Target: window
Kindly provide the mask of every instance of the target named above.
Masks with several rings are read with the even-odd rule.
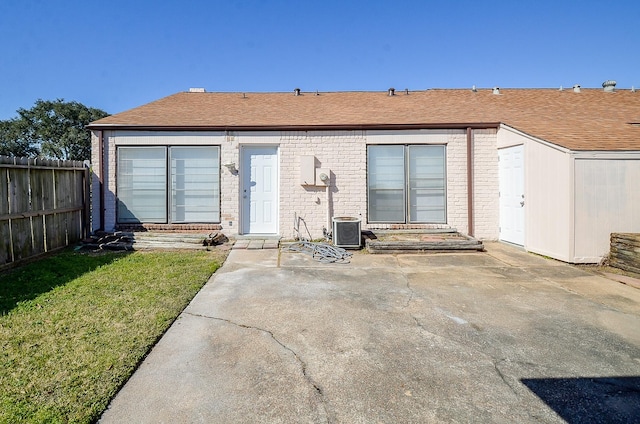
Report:
[[[118,223],[151,223],[220,222],[219,146],[188,147],[183,145],[169,147],[118,147],[117,191],[118,199]]]
[[[171,163],[171,214],[172,222],[219,222],[219,172],[218,147],[171,147],[170,151]]]
[[[445,145],[370,145],[368,149],[367,165],[368,169],[368,222],[391,223],[446,223],[446,200]]]
[[[151,147],[137,148],[123,147],[118,149],[117,178],[118,211],[118,220],[122,223],[134,223],[139,222],[162,223],[167,221],[166,206],[166,147]]]

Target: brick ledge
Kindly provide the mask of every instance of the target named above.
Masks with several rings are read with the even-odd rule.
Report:
[[[159,232],[163,231],[172,232],[191,232],[214,231],[218,231],[222,230],[222,224],[117,224],[116,229],[120,231],[140,232],[155,231]]]

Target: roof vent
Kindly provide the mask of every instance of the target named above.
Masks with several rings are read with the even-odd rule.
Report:
[[[500,88],[498,87],[494,87],[492,92],[494,93],[492,94],[499,95],[500,93]]]
[[[189,92],[194,93],[204,93],[205,91],[205,89],[203,88],[191,88],[190,87]]]
[[[578,93],[582,92],[581,91],[581,86],[577,84],[573,85],[573,92]]]
[[[405,88],[405,95],[409,95],[409,89],[407,88]]]
[[[388,95],[390,96],[394,96],[395,94],[395,88],[389,88],[388,91]]]
[[[294,91],[294,95],[296,96],[300,96],[301,94],[301,89],[299,88],[295,88]]]
[[[633,85],[631,88],[631,92],[635,93],[636,91],[636,89]]]
[[[602,86],[605,92],[614,92],[616,84],[617,84],[615,80],[608,80],[604,82],[603,81]]]
[[[471,92],[477,92],[477,90],[476,85],[473,85],[471,90],[473,91]]]

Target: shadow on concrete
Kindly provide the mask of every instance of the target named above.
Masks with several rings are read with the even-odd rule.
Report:
[[[640,423],[640,377],[632,376],[633,377],[561,378],[521,379],[521,382],[542,400],[569,424],[612,423]]]

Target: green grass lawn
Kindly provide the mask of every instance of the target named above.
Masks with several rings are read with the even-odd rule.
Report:
[[[152,252],[84,254],[66,251],[0,275],[0,423],[30,422],[53,423],[79,422],[86,423],[95,421],[153,345],[224,260],[225,252]]]

